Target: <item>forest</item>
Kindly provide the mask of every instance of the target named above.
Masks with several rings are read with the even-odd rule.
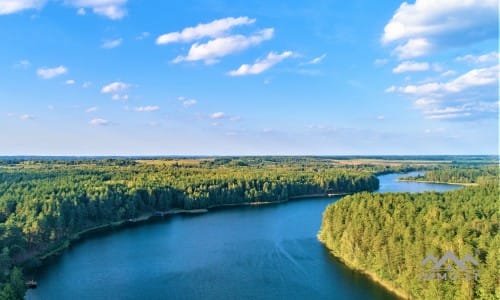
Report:
[[[450,167],[428,172],[422,178],[430,181],[476,183],[476,185],[463,187],[455,191],[440,193],[433,192],[417,193],[358,193],[344,198],[328,206],[324,213],[321,228],[318,237],[331,252],[335,256],[351,267],[367,274],[404,298],[419,299],[500,299],[500,288],[498,281],[500,238],[498,234],[499,220],[499,188],[498,165],[490,167],[482,167],[477,169]],[[459,259],[471,255],[477,260],[478,266],[470,265],[478,275],[467,280],[436,280],[425,276],[428,265],[421,266],[423,261],[428,255],[440,258],[449,251],[456,255]]]
[[[310,195],[340,194],[376,190],[380,182],[372,173],[412,169],[406,165],[390,167],[380,166],[355,166],[339,164],[330,159],[312,158],[247,157],[243,158],[127,159],[22,159],[12,158],[1,160],[0,169],[0,279],[2,283],[0,299],[20,299],[24,293],[24,284],[21,267],[39,265],[39,257],[67,242],[70,238],[87,229],[118,221],[129,220],[175,209],[193,210],[231,204],[287,201],[292,198]]]
[[[400,180],[408,180],[427,181],[432,182],[455,183],[481,183],[486,180],[487,180],[493,176],[498,176],[498,166],[488,166],[475,167],[471,167],[451,166],[434,170],[430,170],[426,172],[422,175],[414,177],[404,177]]]

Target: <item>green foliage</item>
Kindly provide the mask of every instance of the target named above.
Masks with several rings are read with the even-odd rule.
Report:
[[[337,256],[353,267],[373,274],[396,289],[403,291],[413,299],[499,299],[500,289],[498,285],[498,249],[500,249],[498,199],[499,191],[498,182],[486,182],[474,187],[469,187],[450,192],[442,193],[429,192],[413,194],[405,193],[387,193],[381,194],[361,193],[346,197],[329,206],[324,213],[319,239]],[[450,250],[460,258],[470,253],[479,259],[479,280],[473,281],[462,280],[450,281],[422,280],[423,268],[420,264],[427,255],[431,254],[438,258]]]
[[[438,169],[425,172],[423,176],[400,178],[406,180],[417,180],[437,182],[456,183],[481,183],[485,181],[496,180],[498,183],[499,177],[499,167],[496,163],[496,165],[483,166],[479,168],[468,167],[468,168],[461,167],[455,166],[443,168]]]
[[[170,209],[197,209],[229,204],[252,202],[271,202],[287,200],[292,197],[331,193],[350,193],[360,191],[372,191],[378,188],[378,179],[369,173],[338,166],[327,160],[307,158],[261,158],[209,159],[164,159],[158,160],[146,159],[140,160],[122,159],[72,160],[9,160],[0,167],[0,283],[9,280],[6,276],[13,265],[19,264],[57,247],[79,232],[97,226]],[[5,285],[4,295],[17,293],[16,288]]]
[[[25,284],[23,278],[22,272],[20,268],[15,267],[11,271],[7,282],[2,285],[0,291],[0,299],[7,300],[15,300],[24,299],[24,295],[26,290]]]

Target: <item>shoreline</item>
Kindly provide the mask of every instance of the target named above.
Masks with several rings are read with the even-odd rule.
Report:
[[[318,235],[318,240],[328,249],[330,254],[333,256],[343,264],[349,269],[363,275],[368,277],[372,281],[379,285],[396,296],[401,299],[411,299],[410,295],[409,295],[404,291],[395,287],[392,283],[387,281],[380,278],[374,273],[367,270],[356,267],[352,262],[342,257],[336,255],[333,250],[326,246],[323,242]]]
[[[139,217],[93,226],[73,234],[47,250],[28,258],[19,265],[26,267],[30,270],[39,268],[47,264],[47,261],[60,255],[65,250],[75,243],[83,240],[95,234],[103,233],[131,226],[140,225],[146,223],[161,221],[166,216],[181,214],[197,214],[208,213],[210,209],[214,209],[227,207],[248,206],[254,206],[278,204],[284,203],[295,200],[311,198],[328,198],[348,195],[353,193],[333,193],[331,194],[326,193],[322,194],[316,194],[293,196],[283,200],[275,201],[231,203],[211,205],[206,208],[196,209],[173,209],[165,211],[159,211],[143,214]],[[35,260],[39,262],[36,266],[32,267],[27,266]]]
[[[404,179],[399,179],[399,178],[396,180],[403,182],[413,182],[424,183],[441,184],[450,185],[469,186],[477,186],[477,183],[467,183],[449,182],[442,182],[438,181],[422,180]]]

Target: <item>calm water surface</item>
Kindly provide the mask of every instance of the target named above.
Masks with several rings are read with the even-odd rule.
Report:
[[[194,216],[174,216],[163,222],[126,229],[80,242],[66,251],[52,263],[38,271],[34,276],[39,285],[37,289],[28,291],[26,299],[250,299],[395,299],[395,297],[362,275],[348,269],[329,254],[316,237],[320,227],[322,214],[326,206],[340,198],[316,198],[265,206],[232,208],[213,210],[208,213]],[[459,186],[395,181],[400,174],[380,175],[380,192],[397,191],[417,192],[430,190],[443,191],[459,188]]]

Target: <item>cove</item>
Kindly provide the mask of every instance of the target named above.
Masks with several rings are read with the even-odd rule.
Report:
[[[302,199],[279,204],[212,209],[209,213],[196,215],[177,215],[169,217],[163,222],[142,225],[86,239],[69,248],[47,265],[32,274],[38,282],[38,288],[27,292],[26,299],[286,299],[397,299],[393,295],[367,277],[346,267],[329,253],[316,237],[320,227],[322,213],[328,204],[341,198]],[[380,184],[379,192],[399,192],[444,191],[459,188],[453,185],[397,181],[397,177],[416,174],[391,174],[379,176]]]

